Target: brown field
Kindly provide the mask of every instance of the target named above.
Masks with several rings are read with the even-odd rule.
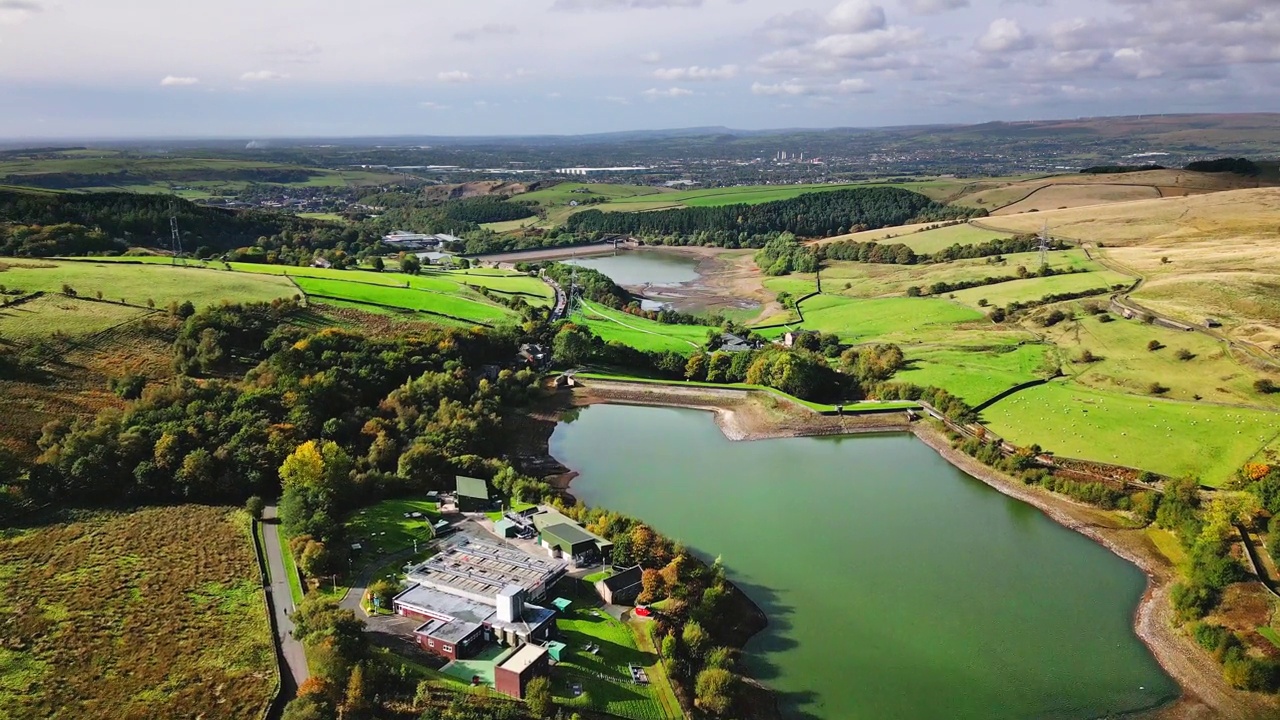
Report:
[[[277,683],[272,642],[246,514],[221,508],[181,506],[147,509],[129,513],[102,512],[44,526],[5,531],[0,537],[0,584],[5,602],[0,608],[0,716],[9,719],[253,718],[261,714]]]
[[[108,302],[98,302],[86,299],[71,298],[60,294],[48,294],[22,304],[0,308],[0,337],[12,340],[32,340],[49,336],[54,329],[73,337],[95,334],[149,314],[149,309]]]
[[[0,379],[0,397],[4,398],[4,412],[0,414],[0,444],[26,458],[33,458],[38,452],[36,444],[44,425],[53,420],[70,420],[91,416],[108,407],[123,407],[123,401],[108,388],[109,379],[128,374],[141,374],[156,382],[167,380],[172,374],[170,343],[173,331],[161,320],[147,320],[130,324],[93,338],[92,342],[79,342],[77,338],[63,342],[48,340],[34,347],[25,342],[19,346],[42,355],[43,362],[38,372],[15,378]]]
[[[1197,173],[1171,169],[1117,174],[1070,174],[1006,184],[999,187],[966,195],[956,200],[956,204],[986,208],[994,212],[1015,203],[1023,206],[1016,213],[1036,208],[1041,212],[1065,206],[1076,207],[1083,205],[1130,201],[1138,198],[1126,195],[1120,188],[1137,186],[1149,188],[1146,197],[1177,196],[1256,188],[1266,185],[1258,180],[1225,173]],[[1024,206],[1020,201],[1037,197],[1042,189],[1054,185],[1111,187],[1115,192],[1076,190],[1085,199],[1096,198],[1097,202],[1072,202],[1072,193],[1063,191],[1068,202],[1053,202],[1050,195]]]
[[[1134,300],[1185,322],[1200,324],[1209,316],[1221,321],[1230,336],[1273,351],[1280,343],[1280,252],[1280,188],[1264,188],[1124,203],[1106,206],[987,218],[983,223],[1013,231],[1031,231],[1048,222],[1052,231],[1072,239],[1104,246],[1093,251],[1108,263],[1146,279],[1133,296]]]
[[[1055,209],[1071,208],[1157,198],[1161,197],[1161,190],[1151,186],[1133,186],[1089,184],[1079,185],[1062,183],[1046,185],[1033,192],[1023,200],[1007,205],[991,213],[996,216]]]

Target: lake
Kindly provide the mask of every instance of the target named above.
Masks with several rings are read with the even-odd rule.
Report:
[[[642,287],[646,285],[668,287],[695,281],[700,277],[697,271],[698,259],[674,253],[640,250],[636,251],[622,251],[614,255],[576,259],[568,262],[583,267],[594,269],[608,276],[617,284],[628,287]]]
[[[749,673],[779,690],[787,717],[835,719],[872,718],[1090,718],[1157,706],[1177,697],[1178,689],[1133,632],[1133,614],[1146,585],[1144,573],[1088,539],[1049,520],[1035,508],[1005,496],[950,465],[929,447],[908,434],[729,442],[707,412],[598,404],[566,416],[551,438],[552,455],[579,473],[571,492],[584,501],[638,517],[707,558],[722,557],[729,575],[769,616],[770,626],[746,647]]]

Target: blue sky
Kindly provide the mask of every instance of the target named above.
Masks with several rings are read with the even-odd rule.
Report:
[[[222,0],[200,3],[170,0],[0,0],[0,138],[542,134],[719,125],[741,128],[872,126],[1152,113],[1280,111],[1280,3],[1275,0],[779,0],[475,0],[465,3],[430,0]]]

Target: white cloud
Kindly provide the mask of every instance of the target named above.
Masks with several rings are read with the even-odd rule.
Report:
[[[895,26],[884,29],[854,34],[836,34],[822,38],[815,43],[815,49],[828,55],[841,58],[869,58],[884,55],[890,52],[907,49],[919,43],[924,37],[923,31],[917,28],[908,28]]]
[[[663,98],[675,98],[689,96],[695,94],[691,90],[679,87],[671,87],[666,89],[650,88],[641,94],[650,99]]]
[[[243,73],[240,78],[242,81],[255,82],[262,82],[286,79],[289,78],[289,74],[268,70],[258,70]]]
[[[437,78],[440,82],[453,83],[466,83],[472,81],[473,77],[469,72],[458,70],[441,71],[437,74]]]
[[[43,11],[43,7],[38,3],[25,0],[0,0],[0,25],[17,25],[29,19],[32,15]]]
[[[430,101],[424,101],[419,103],[419,107],[430,110],[444,110],[451,109],[451,106],[446,104],[442,104]]]
[[[885,14],[883,8],[866,0],[844,0],[827,15],[827,24],[835,31],[845,33],[859,33],[884,28],[886,24]]]
[[[969,0],[902,0],[904,7],[913,14],[924,15],[937,14],[970,6]]]
[[[552,10],[581,12],[582,11],[599,11],[637,9],[679,8],[701,7],[703,0],[555,0],[551,7]]]
[[[508,36],[518,34],[519,28],[515,25],[499,23],[487,23],[478,27],[454,33],[452,37],[457,40],[465,42],[471,42],[487,36]]]
[[[837,86],[837,90],[842,93],[851,94],[862,94],[874,92],[874,88],[865,80],[861,78],[853,78],[840,81]]]
[[[1029,49],[1034,45],[1033,39],[1024,32],[1016,20],[1005,18],[997,18],[991,22],[986,32],[977,40],[975,47],[982,52],[993,53],[1011,52]]]
[[[190,77],[167,75],[160,82],[160,86],[191,86],[199,83],[199,79],[195,77]]]
[[[663,58],[661,54],[655,51],[643,53],[639,58],[642,63],[649,64],[657,64],[661,62]]]
[[[709,67],[692,66],[687,68],[668,68],[655,70],[653,74],[658,79],[675,82],[684,81],[709,81],[730,79],[736,76],[739,70],[737,65],[727,64],[717,68]]]
[[[809,87],[803,84],[797,79],[792,80],[775,84],[765,84],[758,82],[753,83],[751,90],[752,94],[767,96],[799,96],[809,94],[811,91]]]

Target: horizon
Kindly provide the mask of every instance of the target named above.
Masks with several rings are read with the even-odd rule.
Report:
[[[1280,77],[1280,8],[1264,0],[1225,0],[1210,7],[1195,0],[1006,0],[998,4],[954,0],[796,0],[783,11],[766,0],[499,0],[441,11],[404,0],[372,0],[356,15],[334,2],[260,4],[237,0],[202,7],[138,0],[126,11],[90,0],[0,0],[0,102],[10,111],[0,118],[0,137],[12,140],[376,137],[514,137],[642,132],[625,128],[729,127],[745,131],[955,125],[1054,118],[1276,111]]]

